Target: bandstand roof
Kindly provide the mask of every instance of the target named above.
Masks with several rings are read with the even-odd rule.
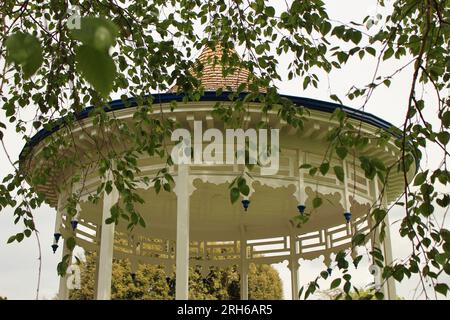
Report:
[[[350,118],[361,121],[379,128],[388,130],[394,126],[392,124],[370,113],[339,104],[305,97],[288,95],[280,95],[280,97],[290,100],[299,107],[304,107],[310,109],[329,113],[333,113],[337,109],[342,109]],[[20,157],[22,160],[26,155],[26,153],[44,139],[60,129],[65,125],[64,119],[61,119],[60,124],[56,124],[51,130],[42,129],[35,134],[26,144],[21,152]],[[127,108],[132,108],[138,105],[136,98],[128,98],[125,102],[120,99],[111,101],[105,108],[106,112],[111,112],[121,110]],[[159,103],[182,102],[185,95],[171,92],[159,94],[151,94],[155,103]],[[224,102],[230,101],[229,96],[230,92],[223,92],[219,95],[214,91],[207,91],[200,97],[200,101],[205,102],[223,101]],[[93,105],[85,108],[80,112],[76,114],[76,119],[80,120],[88,118],[89,113],[94,109]],[[241,93],[239,98],[244,98],[247,93]]]

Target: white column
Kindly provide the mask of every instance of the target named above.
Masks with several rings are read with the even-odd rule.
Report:
[[[379,227],[374,230],[375,234],[374,238],[375,240],[373,245],[379,248],[382,252],[384,257],[385,265],[390,265],[393,261],[389,224],[389,220],[387,214],[384,219],[385,227],[385,235],[383,243],[380,243],[379,235],[380,229]],[[395,280],[391,277],[389,279],[384,281],[384,283],[382,287],[382,291],[385,299],[391,300],[392,299],[396,299],[397,295],[396,294]],[[387,211],[388,210],[387,197],[387,192],[385,186],[384,194],[380,204],[382,208]],[[374,181],[375,189],[375,193],[376,200],[377,202],[380,196],[380,192],[379,183],[376,177]],[[375,283],[382,283],[382,270],[379,270],[377,275],[378,279],[375,279]]]
[[[291,284],[292,300],[297,300],[299,299],[298,276],[298,272],[299,266],[297,254],[297,244],[293,235],[291,235],[290,238],[290,256],[289,267],[291,275]]]
[[[100,225],[96,228],[98,228],[96,238],[96,240],[99,245],[98,244],[98,248],[96,251],[95,263],[96,269],[95,267],[94,282],[94,297],[96,298],[98,295],[98,289],[99,273],[99,269],[100,261],[99,263],[100,253],[100,243],[102,226]]]
[[[177,224],[176,247],[176,300],[187,300],[189,288],[188,289],[189,273],[189,212],[190,200],[188,187],[189,185],[189,169],[187,164],[178,164],[178,174],[176,182],[177,206]]]
[[[68,300],[69,298],[69,291],[67,285],[67,274],[64,276],[60,276],[59,279],[58,299],[59,300]],[[65,242],[63,239],[60,240],[61,244],[62,249],[63,247],[62,253],[62,257],[63,257],[69,253],[69,251],[66,247]],[[69,266],[71,263],[71,256],[69,259]]]
[[[54,233],[58,233],[62,234],[63,225],[62,224],[62,220],[64,213],[64,199],[65,195],[63,191],[59,195],[58,200],[56,217]],[[59,279],[58,300],[68,300],[69,296],[69,291],[67,287],[67,275],[63,276],[60,276]],[[58,244],[59,248],[62,252],[61,259],[70,252],[66,247],[65,241],[61,235]],[[71,260],[69,257],[69,265]]]
[[[98,275],[96,295],[97,300],[109,300],[111,297],[112,263],[113,257],[114,239],[115,223],[107,224],[106,225],[105,220],[111,217],[110,209],[118,202],[119,197],[119,193],[114,184],[112,190],[108,195],[105,191],[103,197],[103,204],[102,221],[100,243],[98,263]],[[111,171],[110,170],[107,174],[108,180],[114,179]]]
[[[385,221],[385,238],[382,245],[384,247],[382,248],[386,265],[392,264],[393,260],[391,241],[390,233],[390,229],[388,217],[386,214]],[[396,291],[395,280],[392,276],[389,279],[385,281],[383,288],[384,294],[387,299],[391,300],[395,300],[397,297]],[[383,202],[383,207],[386,211],[388,210],[387,199],[386,195]]]
[[[306,153],[299,150],[298,153],[298,168],[299,166],[298,173],[298,204],[301,205],[306,205],[305,187],[303,179],[303,174],[302,169],[299,168],[302,166],[305,162],[306,164]]]
[[[62,219],[64,208],[64,194],[65,193],[61,192],[58,197],[57,209],[55,221],[54,236],[55,238],[58,233],[60,236],[62,233]],[[54,239],[54,244],[58,244],[60,243],[56,242],[56,239]]]
[[[241,260],[240,271],[240,294],[241,300],[247,300],[249,299],[248,288],[248,271],[247,250],[247,242],[245,239],[241,238],[240,245],[240,256]]]

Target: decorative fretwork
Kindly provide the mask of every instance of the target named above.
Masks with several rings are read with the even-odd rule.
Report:
[[[328,256],[350,246],[352,236],[355,232],[367,234],[370,229],[370,225],[367,216],[357,218],[349,224],[343,224],[329,228],[301,234],[294,235],[294,241],[299,251],[293,255],[295,259],[313,259],[322,255]],[[130,236],[123,232],[115,232],[115,255],[120,258],[135,259],[142,263],[152,263],[165,266],[174,264],[175,258],[175,242],[167,239],[157,239],[141,236]],[[195,264],[203,266],[228,266],[238,264],[240,260],[240,241],[194,241],[190,243],[190,260],[195,260]],[[291,254],[289,236],[276,237],[278,238],[260,239],[247,239],[246,253],[248,261],[263,264],[279,263],[292,258]],[[97,250],[98,242],[97,237],[98,229],[96,225],[80,219],[78,227],[75,234],[80,244],[88,250]],[[71,229],[65,228],[65,234],[71,233]]]

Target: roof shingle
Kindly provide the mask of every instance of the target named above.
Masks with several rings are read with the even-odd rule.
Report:
[[[220,89],[226,90],[228,86],[234,91],[243,83],[248,83],[251,77],[250,71],[248,69],[241,67],[236,67],[232,73],[225,76],[223,74],[223,48],[220,46],[216,46],[214,50],[206,46],[196,60],[201,63],[203,67],[202,71],[196,75],[205,91],[214,91]],[[177,92],[179,86],[175,85],[167,92]],[[229,56],[237,53],[231,48]]]

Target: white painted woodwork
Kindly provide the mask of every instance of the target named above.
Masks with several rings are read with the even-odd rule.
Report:
[[[240,288],[241,300],[249,300],[248,281],[248,270],[249,266],[247,260],[247,244],[246,240],[242,238],[240,242]]]
[[[190,207],[188,182],[189,174],[189,169],[188,165],[178,165],[178,174],[176,182],[177,209],[176,236],[176,300],[188,300],[189,263],[189,221]]]
[[[105,220],[111,217],[110,209],[118,202],[119,197],[119,193],[113,182],[113,189],[108,195],[104,191],[103,200],[102,220],[98,265],[98,278],[96,295],[97,300],[109,300],[111,296],[111,289],[112,267],[113,259],[115,223],[107,224],[106,225]],[[108,174],[109,179],[113,179],[111,170]]]

